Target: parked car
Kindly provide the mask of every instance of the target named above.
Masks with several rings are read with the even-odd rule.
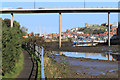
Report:
[[[18,7],[20,8],[16,8],[19,9],[24,9],[22,7]]]
[[[39,7],[41,8],[37,8],[40,9],[45,9],[43,7]]]

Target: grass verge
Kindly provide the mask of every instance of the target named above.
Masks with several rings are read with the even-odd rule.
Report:
[[[41,65],[40,67],[41,64],[39,60],[38,63],[38,70],[37,79],[39,80],[41,77]]]
[[[4,76],[1,78],[10,78],[14,79],[17,78],[17,77],[20,73],[23,68],[24,60],[24,56],[22,52],[20,55],[20,58],[18,62],[16,63],[15,68],[13,72],[8,73]]]
[[[58,63],[54,60],[55,59],[51,57],[49,51],[48,51],[44,53],[44,70],[45,68],[44,72],[45,70],[45,75],[46,79],[52,78],[56,78],[54,79],[59,78],[66,78],[67,77],[67,73],[69,73],[69,71],[66,66],[66,63],[64,61],[59,63]]]

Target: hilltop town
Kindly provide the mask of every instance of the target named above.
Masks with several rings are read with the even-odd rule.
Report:
[[[62,36],[61,34],[62,39],[66,39],[70,38],[74,40],[101,40],[106,41],[108,38],[108,24],[106,23],[102,23],[101,25],[97,24],[91,24],[85,23],[85,27],[76,27],[71,29],[67,29],[66,32],[62,32]],[[41,36],[44,37],[46,39],[57,40],[59,36],[59,33],[53,33],[49,34],[42,34]],[[111,36],[111,37],[117,34],[118,23],[116,22],[112,24],[110,24],[111,30],[110,32]],[[37,34],[36,35],[36,36],[40,36],[41,35]]]

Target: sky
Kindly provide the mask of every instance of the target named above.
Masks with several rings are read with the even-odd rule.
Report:
[[[28,14],[14,14],[14,18],[13,19],[17,21],[23,26],[27,28],[28,28],[28,33],[32,32],[37,33],[47,34],[50,33],[58,33],[59,31],[59,14],[57,13],[40,13],[38,14],[34,13],[30,14],[32,13]],[[62,27],[62,32],[66,31],[66,29],[69,29],[77,27],[84,27],[85,25],[85,23],[92,24],[99,24],[103,23],[108,22],[108,14],[106,13],[73,13],[65,13],[63,14],[62,12]],[[82,2],[40,2],[36,0],[36,8],[41,8],[39,7],[46,8],[82,8],[84,7],[84,3]],[[5,8],[20,8],[18,7],[27,8],[32,8],[34,7],[34,3],[32,2],[2,2],[2,7]],[[90,7],[94,8],[97,7],[102,8],[100,7],[111,8],[117,8],[118,6],[118,2],[86,2],[86,8],[90,8]],[[111,13],[111,19],[110,23],[118,22],[118,14],[116,13]],[[2,19],[9,18],[10,20],[11,16],[10,14],[2,14]],[[4,0],[6,1],[8,0]]]
[[[34,0],[37,2],[84,2],[84,1],[84,0]],[[86,1],[89,2],[116,2],[120,1],[120,0],[85,0]],[[0,0],[3,2],[33,2],[33,0]]]

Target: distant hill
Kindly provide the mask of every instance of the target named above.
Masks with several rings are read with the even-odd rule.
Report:
[[[97,34],[104,33],[106,31],[107,27],[103,26],[95,26],[91,27],[83,27],[77,30],[88,34]]]

